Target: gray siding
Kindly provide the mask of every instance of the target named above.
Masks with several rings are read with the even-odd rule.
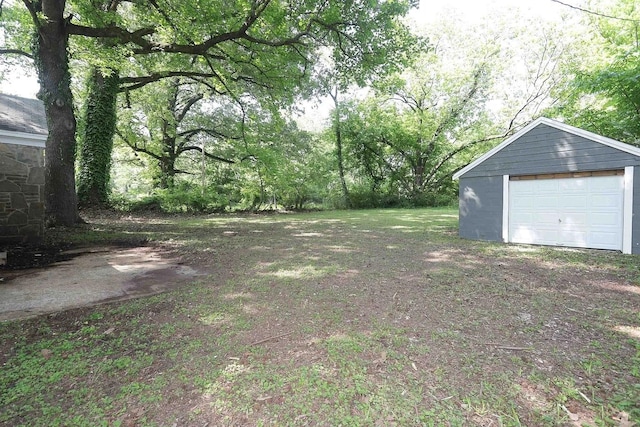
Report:
[[[634,167],[633,200],[632,229],[632,254],[640,254],[640,167]]]
[[[459,236],[475,240],[502,241],[502,225],[503,185],[502,176],[469,178],[465,176],[460,179],[459,192]]]
[[[540,174],[565,172],[622,169],[626,166],[640,166],[640,158],[625,152],[579,136],[560,130],[544,124],[540,124],[465,174],[461,178],[489,176]]]

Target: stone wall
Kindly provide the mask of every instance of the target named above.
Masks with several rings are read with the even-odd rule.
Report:
[[[42,239],[44,230],[44,148],[23,145],[0,143],[0,250],[16,244],[37,243]]]

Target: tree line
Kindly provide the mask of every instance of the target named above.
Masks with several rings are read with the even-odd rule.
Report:
[[[0,52],[3,67],[35,66],[49,126],[46,162],[46,202],[49,224],[71,225],[79,220],[79,207],[153,208],[178,211],[215,211],[270,208],[424,206],[455,203],[457,190],[451,176],[468,162],[538,116],[544,114],[626,142],[636,143],[640,134],[638,8],[633,0],[618,0],[607,9],[571,11],[578,21],[558,24],[498,17],[489,25],[462,26],[449,19],[421,29],[412,28],[404,18],[418,3],[410,0],[347,1],[287,0],[197,1],[148,1],[25,0],[1,4],[0,28],[5,43]],[[301,129],[294,119],[302,101],[323,97],[332,101],[331,117],[313,130]]]

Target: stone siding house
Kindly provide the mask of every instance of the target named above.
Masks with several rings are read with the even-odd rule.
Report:
[[[45,183],[44,168],[45,142],[47,138],[47,122],[42,101],[3,94],[0,94],[0,252],[14,245],[36,243],[42,239],[44,228],[44,187]]]

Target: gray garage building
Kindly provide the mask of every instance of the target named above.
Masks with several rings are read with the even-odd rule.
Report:
[[[640,148],[633,146],[546,118],[539,118],[455,174],[452,178],[459,179],[459,233],[461,237],[477,240],[615,250],[636,254],[640,254],[640,214],[640,179]]]

